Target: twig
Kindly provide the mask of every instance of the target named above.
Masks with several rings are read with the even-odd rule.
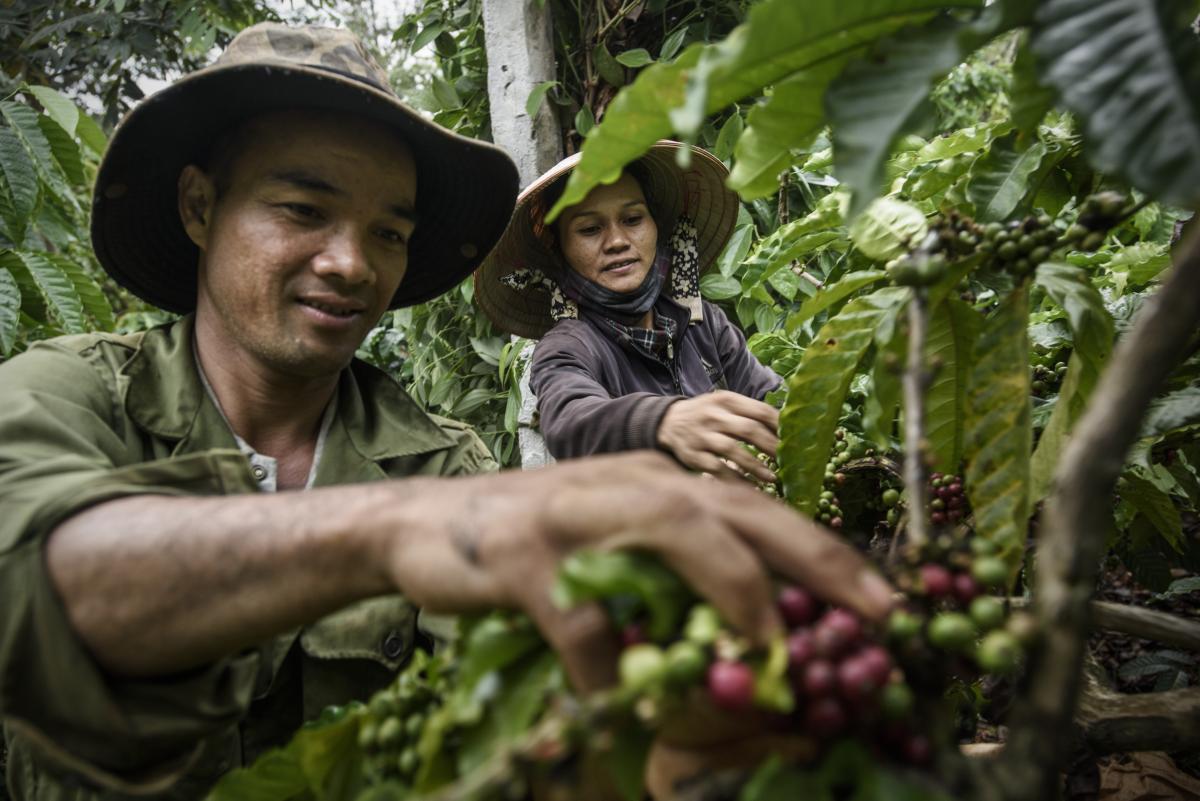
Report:
[[[1070,753],[1070,733],[1081,684],[1086,632],[1090,626],[1089,605],[1104,548],[1111,496],[1128,452],[1137,437],[1143,417],[1159,386],[1178,362],[1200,321],[1200,231],[1191,234],[1161,290],[1144,306],[1132,330],[1120,344],[1064,450],[1056,472],[1054,490],[1044,509],[1034,585],[1034,609],[1043,637],[1030,656],[1027,690],[1014,714],[1010,746],[989,779],[1002,797],[1024,801],[1055,798],[1058,771]]]
[[[1200,620],[1192,620],[1175,615],[1150,609],[1103,601],[1090,601],[1091,631],[1113,631],[1148,640],[1189,650],[1200,651]],[[1030,605],[1026,598],[1014,597],[1008,600],[1015,609]]]
[[[923,459],[925,439],[924,428],[924,396],[929,377],[924,367],[924,352],[928,326],[927,296],[924,289],[915,287],[908,308],[909,329],[907,363],[902,378],[904,402],[905,437],[903,476],[908,495],[909,517],[908,539],[918,550],[929,540],[929,520],[925,510],[928,502]]]
[[[597,43],[602,41],[611,28],[621,21],[640,4],[643,0],[634,0],[617,11],[599,31],[596,36]]]

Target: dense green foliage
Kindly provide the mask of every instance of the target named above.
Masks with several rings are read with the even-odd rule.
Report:
[[[950,575],[928,559],[960,564],[966,548],[974,580],[1009,590],[1028,588],[1030,544],[1058,457],[1121,336],[1166,269],[1181,226],[1200,200],[1195,170],[1200,162],[1200,43],[1188,29],[1182,3],[1066,0],[944,3],[764,0],[721,42],[698,42],[646,67],[611,103],[584,143],[584,156],[560,208],[616,174],[663,135],[704,140],[720,119],[736,186],[748,203],[733,240],[702,288],[709,298],[727,304],[748,332],[754,353],[789,379],[782,412],[779,491],[793,504],[866,547],[903,539],[919,515],[934,529],[931,544],[893,550],[888,572],[910,596],[934,595]],[[442,699],[411,746],[399,742],[400,773],[372,769],[376,732],[354,745],[364,728],[378,724],[376,706],[351,710],[324,732],[367,769],[339,774],[341,785],[305,785],[320,797],[396,798],[438,789],[466,799],[500,797],[555,778],[577,789],[598,741],[602,767],[627,798],[638,798],[645,747],[660,718],[645,704],[660,657],[647,650],[622,663],[625,690],[578,707],[570,700],[525,619],[499,613],[469,624],[455,648],[413,668],[396,688],[424,682]],[[1193,523],[1200,500],[1199,338],[1151,410],[1112,501],[1111,555],[1163,598],[1193,591],[1195,579],[1172,582],[1171,570],[1200,571],[1200,546]],[[915,790],[859,747],[848,743],[807,768],[767,761],[742,790],[742,799],[790,797],[801,789],[819,799],[852,789],[856,798],[932,797],[932,788]],[[570,563],[564,567],[562,599],[601,597],[620,628],[640,598],[652,624],[649,598],[676,598],[674,579],[656,566]],[[927,371],[920,451],[931,475],[927,508],[913,508],[896,466],[904,451],[900,382],[914,313],[929,326],[919,369]],[[961,611],[944,612],[924,630],[934,646],[970,654],[989,670],[1008,671],[1018,659],[1011,633],[992,631],[1002,607],[985,599]],[[989,711],[983,685],[933,680],[933,692],[969,723]],[[1121,675],[1158,675],[1160,688],[1182,680],[1177,657],[1163,650],[1121,667]],[[258,769],[230,776],[218,794],[273,799]],[[759,684],[778,678],[779,663],[769,654],[745,655]],[[294,744],[282,754],[292,772],[307,772],[310,758]],[[950,97],[972,105],[977,118],[956,117]],[[894,622],[910,634],[921,629],[919,616]],[[1106,80],[1082,80],[1081,67]],[[1120,36],[1096,36],[1098,24]]]
[[[707,298],[725,304],[749,335],[754,353],[788,379],[782,405],[780,486],[771,491],[865,547],[902,541],[921,515],[934,531],[938,557],[987,576],[986,585],[1023,592],[1028,586],[1041,503],[1051,489],[1053,470],[1109,359],[1166,267],[1181,225],[1200,202],[1200,43],[1188,27],[1190,11],[1171,0],[762,0],[758,2],[636,4],[549,1],[559,32],[560,75],[529,102],[552,102],[561,114],[568,147],[584,133],[584,156],[559,207],[616,174],[661,136],[677,136],[708,146],[732,165],[732,184],[746,201],[732,240],[714,270],[702,279]],[[332,712],[257,766],[232,775],[217,790],[217,798],[402,798],[449,788],[462,798],[498,797],[550,778],[577,784],[596,731],[613,734],[600,763],[627,798],[641,797],[641,767],[658,719],[645,711],[645,685],[582,704],[571,697],[553,657],[524,617],[496,613],[465,625],[451,650],[415,661],[384,701]],[[7,355],[30,340],[62,331],[111,326],[85,238],[86,185],[103,144],[70,105],[31,89],[0,107],[0,343]],[[1191,523],[1200,507],[1200,339],[1154,404],[1112,499],[1111,556],[1162,597],[1193,591],[1195,578],[1173,582],[1172,570],[1200,571],[1200,542]],[[474,423],[503,462],[514,462],[519,343],[508,343],[472,310],[470,283],[429,304],[388,314],[361,352],[400,377],[430,410]],[[429,80],[398,76],[442,124],[469,134],[487,136],[486,73],[479,5],[474,0],[427,2],[395,33],[397,52],[434,45]],[[695,599],[663,568],[622,555],[581,556],[566,564],[561,599],[608,600],[618,627],[638,602],[659,631],[677,631]],[[878,765],[867,750],[846,744],[802,769],[775,760],[762,765],[741,796],[749,801],[791,796],[802,786],[816,799],[852,785],[860,799],[930,797]],[[929,324],[921,365],[930,375],[924,390],[923,443],[932,494],[926,508],[915,508],[896,465],[903,455],[901,381],[913,309]],[[1000,668],[1010,655],[1007,641],[975,629],[962,608],[928,631],[930,638]],[[935,671],[932,691],[971,722],[988,709],[980,685]],[[781,710],[784,664],[776,652],[749,654],[763,706]],[[928,549],[889,562],[889,572],[911,596],[929,591],[911,576]],[[1151,671],[1168,685],[1181,676],[1169,651],[1122,670]],[[401,733],[379,731],[398,706],[420,696]],[[953,721],[934,715],[945,747],[952,740]]]

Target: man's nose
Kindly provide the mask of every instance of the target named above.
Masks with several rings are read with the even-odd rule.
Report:
[[[349,226],[343,226],[332,231],[326,240],[322,249],[313,262],[314,272],[325,277],[336,277],[348,284],[370,283],[374,282],[374,273],[367,258],[361,235]]]

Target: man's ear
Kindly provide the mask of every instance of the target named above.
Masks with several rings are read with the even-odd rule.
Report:
[[[183,226],[188,236],[202,251],[206,249],[216,196],[215,185],[211,178],[196,165],[188,165],[181,171],[178,182],[178,208]]]

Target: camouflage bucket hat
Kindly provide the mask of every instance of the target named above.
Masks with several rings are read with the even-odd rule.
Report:
[[[177,209],[177,178],[185,165],[206,165],[211,148],[223,134],[262,112],[309,109],[346,114],[348,126],[365,117],[395,130],[412,150],[417,170],[417,227],[409,247],[409,269],[390,307],[413,305],[446,292],[472,273],[502,234],[513,209],[519,185],[518,171],[507,154],[493,145],[459,136],[425,119],[401,101],[389,87],[387,77],[355,36],[343,30],[264,23],[243,30],[212,65],[190,74],[143,101],[126,116],[114,134],[97,175],[91,225],[92,243],[102,265],[116,281],[147,302],[181,314],[195,309],[197,249],[183,229]]]

